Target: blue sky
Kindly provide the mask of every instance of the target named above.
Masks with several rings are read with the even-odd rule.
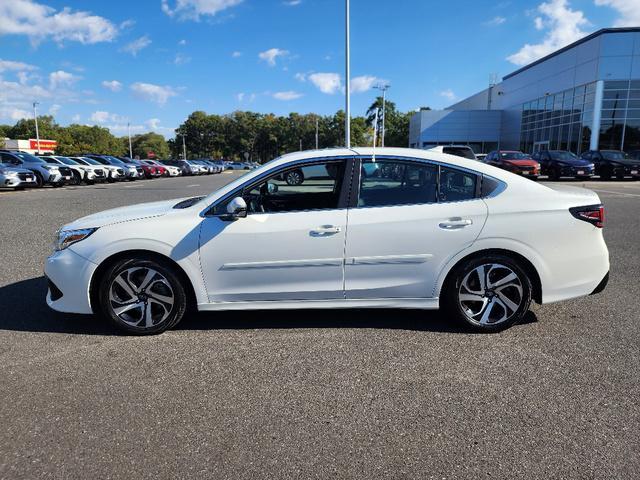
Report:
[[[53,113],[59,123],[99,124],[110,128],[114,134],[124,135],[129,121],[134,132],[154,130],[171,138],[173,129],[194,109],[223,114],[239,109],[286,114],[290,112],[332,114],[344,105],[344,0],[137,0],[133,1],[63,0],[0,0],[0,123],[11,123],[30,114],[32,100],[40,101],[39,113]],[[640,25],[640,0],[586,0],[508,1],[352,0],[352,114],[361,116],[378,92],[371,87],[384,80],[392,85],[388,95],[404,111],[426,106],[439,109],[486,87],[492,74],[502,76],[601,27]]]

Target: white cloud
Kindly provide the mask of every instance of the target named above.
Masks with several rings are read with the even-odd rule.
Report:
[[[110,121],[115,122],[119,122],[126,121],[126,118],[122,117],[119,115],[115,114],[105,111],[94,111],[89,118],[90,121],[95,123],[102,124],[106,123]]]
[[[456,100],[457,97],[453,91],[449,88],[444,90],[439,93],[440,96],[447,99],[447,100],[452,101]]]
[[[308,80],[315,86],[323,93],[328,94],[334,94],[341,90],[342,86],[340,75],[336,73],[313,73],[308,76]]]
[[[519,65],[525,65],[543,57],[587,35],[581,27],[590,25],[588,21],[581,10],[572,10],[569,6],[567,0],[551,0],[538,6],[537,11],[540,15],[534,19],[536,28],[540,30],[547,30],[544,40],[537,44],[525,44],[518,52],[506,58],[512,63]]]
[[[231,55],[232,57],[233,58],[238,58],[242,56],[242,52],[238,51],[234,51],[234,53],[233,51]]]
[[[69,86],[78,81],[81,77],[75,75],[68,72],[61,70],[60,70],[50,73],[49,78],[50,89],[54,90],[60,87]]]
[[[189,57],[180,53],[178,53],[177,55],[176,53],[173,63],[176,65],[183,65],[188,63],[191,61],[191,57]]]
[[[187,45],[187,41],[184,39],[183,39],[178,42],[179,47],[180,46],[184,46]]]
[[[13,120],[14,122],[23,119],[33,119],[33,112],[23,109],[0,105],[0,118]]]
[[[171,97],[178,95],[177,92],[171,86],[163,86],[140,82],[136,82],[129,88],[139,97],[147,101],[153,102],[163,106]]]
[[[251,103],[256,99],[256,95],[255,93],[247,94],[243,92],[240,92],[235,95],[236,100],[240,103],[242,103],[246,101],[247,103]]]
[[[286,57],[289,53],[289,51],[277,48],[273,48],[259,53],[258,57],[262,60],[267,62],[269,66],[276,66],[276,61],[278,57]]]
[[[62,107],[58,104],[52,104],[47,112],[51,115],[55,116]]]
[[[71,121],[74,123],[79,123],[81,119],[81,118],[80,114],[76,114],[71,117]]]
[[[283,3],[284,5],[289,6],[297,6],[301,4],[302,2],[302,0],[284,0]]]
[[[145,35],[129,43],[122,48],[122,51],[129,53],[135,57],[138,53],[138,52],[147,47],[152,43],[151,39],[146,35]]]
[[[0,59],[0,73],[6,71],[11,71],[22,72],[33,71],[37,69],[37,67],[32,65],[21,62]]]
[[[160,127],[160,123],[161,123],[160,119],[156,118],[152,118],[148,120],[145,123],[150,130],[158,130]]]
[[[32,0],[1,0],[0,5],[0,35],[27,35],[34,46],[48,38],[60,43],[67,41],[74,41],[84,44],[91,44],[111,41],[117,36],[118,28],[110,21],[105,18],[83,11],[74,11],[68,7],[58,11],[54,8],[36,2]]]
[[[350,89],[352,93],[362,93],[367,91],[371,89],[375,85],[381,83],[385,83],[385,81],[374,76],[366,75],[352,78],[351,81]]]
[[[485,22],[484,23],[485,26],[498,26],[503,24],[506,22],[506,18],[502,16],[496,16],[493,18]]]
[[[164,13],[171,17],[175,16],[181,20],[185,20],[189,19],[198,21],[201,16],[214,16],[220,12],[229,8],[239,5],[244,0],[176,0],[175,7],[171,8],[169,0],[162,0],[161,4],[161,8]]]
[[[294,76],[295,79],[301,82],[306,82],[307,78],[307,74],[303,73],[296,73]]]
[[[132,19],[128,19],[120,23],[119,27],[122,31],[123,30],[130,28],[134,26],[136,22]]]
[[[284,91],[280,92],[277,92],[273,94],[273,98],[278,99],[276,100],[288,101],[295,100],[300,98],[304,95],[303,94],[298,92],[292,91]]]
[[[106,81],[101,82],[102,87],[106,89],[110,90],[113,92],[119,92],[122,88],[122,83],[116,80],[108,81],[104,80]]]
[[[640,0],[595,0],[595,4],[598,6],[608,6],[618,11],[619,16],[614,23],[614,27],[637,27],[640,23]]]

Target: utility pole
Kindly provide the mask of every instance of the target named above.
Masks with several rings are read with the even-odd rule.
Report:
[[[345,67],[345,148],[351,148],[350,131],[351,133],[350,116],[350,0],[345,0],[346,4],[345,33],[346,40],[345,45],[345,60],[346,58]]]
[[[182,135],[183,143],[183,157],[185,161],[187,160],[186,147],[185,134],[180,134]]]
[[[315,149],[318,150],[319,148],[319,120],[320,119],[316,118],[315,133]]]
[[[382,117],[381,140],[381,147],[384,148],[385,144],[385,135],[386,129],[385,131],[386,111],[386,91],[390,88],[390,84],[380,84],[373,87],[382,91],[383,96],[382,109]]]
[[[302,151],[302,140],[300,137],[299,142],[299,151]]]
[[[37,110],[37,105],[39,105],[39,102],[33,102],[34,118],[35,122],[35,126],[37,143],[37,153],[40,153],[40,142],[38,125]]]
[[[127,123],[128,130],[129,148],[129,152],[130,156],[129,158],[133,159],[132,150],[132,142],[131,135],[130,122]]]

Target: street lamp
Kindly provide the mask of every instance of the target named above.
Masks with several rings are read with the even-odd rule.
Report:
[[[345,60],[346,58],[345,67],[345,148],[351,148],[350,133],[350,77],[350,0],[345,0],[346,5],[345,32],[346,41],[345,42]]]
[[[130,156],[129,158],[133,159],[132,150],[132,142],[131,135],[130,122],[128,122],[127,125],[128,130],[129,148],[129,152]]]
[[[390,84],[377,84],[374,88],[381,90],[383,95],[382,110],[382,116],[381,147],[384,148],[385,144],[385,131],[386,109],[386,91],[390,88]]]
[[[37,150],[39,154],[40,152],[40,142],[38,125],[37,110],[37,105],[39,105],[39,102],[33,102],[34,117],[35,123],[36,136],[37,144]]]

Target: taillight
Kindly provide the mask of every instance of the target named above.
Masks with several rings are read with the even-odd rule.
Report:
[[[603,228],[604,224],[605,216],[605,210],[603,205],[592,205],[590,206],[578,207],[574,207],[569,209],[572,215],[576,218],[590,223],[598,228]]]

